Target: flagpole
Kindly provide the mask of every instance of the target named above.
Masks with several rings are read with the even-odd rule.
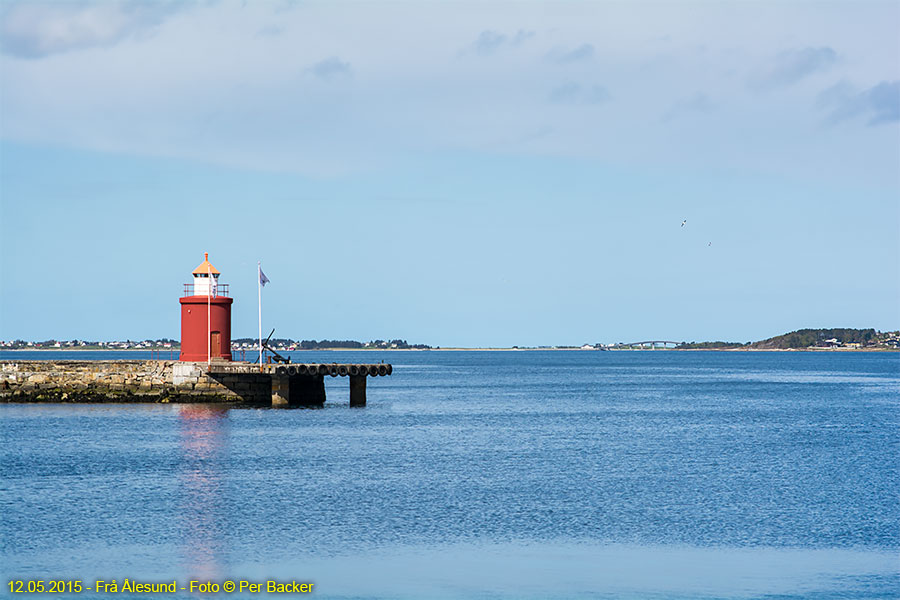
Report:
[[[207,337],[208,355],[207,366],[209,371],[211,360],[211,291],[211,272],[210,265],[207,258],[208,278],[207,277],[208,286],[207,292],[208,300],[208,333]]]
[[[261,290],[262,284],[261,269],[261,265],[258,260],[258,275],[257,279],[258,285],[258,295],[259,329],[258,333],[259,337],[259,359],[260,371],[262,371],[262,348],[261,331],[262,333],[261,324]]]

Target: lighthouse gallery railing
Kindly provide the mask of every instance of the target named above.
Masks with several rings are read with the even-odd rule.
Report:
[[[207,294],[206,286],[204,284],[200,293],[196,295],[194,289],[196,284],[188,283],[184,285],[184,291],[183,296],[193,296],[197,295],[206,296]],[[229,284],[217,284],[215,296],[229,297]]]

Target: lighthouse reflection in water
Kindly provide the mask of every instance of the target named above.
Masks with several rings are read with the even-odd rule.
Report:
[[[181,506],[178,512],[182,543],[183,571],[198,579],[219,580],[224,576],[223,563],[226,550],[227,513],[224,464],[228,450],[228,409],[209,405],[188,405],[179,407],[180,445],[180,462],[178,469],[180,482]]]

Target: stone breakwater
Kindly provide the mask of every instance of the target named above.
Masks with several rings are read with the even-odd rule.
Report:
[[[271,375],[267,373],[214,374],[206,372],[206,364],[160,361],[121,360],[117,361],[24,361],[8,362],[0,364],[0,402],[66,402],[235,403],[271,404]]]
[[[366,377],[389,376],[393,370],[390,364],[320,364],[258,365],[247,363],[215,361],[209,366],[205,363],[156,360],[118,360],[114,361],[24,361],[0,363],[0,402],[124,402],[235,403],[280,406],[303,406],[322,405],[326,400],[324,376],[349,377],[350,406],[366,406]]]

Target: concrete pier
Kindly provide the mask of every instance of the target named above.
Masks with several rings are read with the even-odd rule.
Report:
[[[393,372],[390,364],[312,364],[262,365],[222,361],[209,364],[174,361],[126,361],[12,361],[0,363],[0,402],[136,402],[223,403],[286,407],[299,406],[321,406],[326,400],[324,376],[348,376],[351,406],[366,406],[366,377],[388,376]]]
[[[272,407],[301,406],[314,406],[324,404],[326,397],[323,375],[293,375],[276,373],[272,376]]]
[[[366,375],[350,375],[350,406],[353,407],[366,405]]]
[[[291,397],[290,390],[290,375],[272,375],[271,380],[271,393],[272,391],[271,403],[273,407],[280,407],[289,406]]]

